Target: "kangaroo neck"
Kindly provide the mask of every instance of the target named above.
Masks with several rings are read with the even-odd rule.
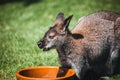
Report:
[[[71,53],[73,48],[75,48],[73,46],[75,45],[73,37],[69,34],[68,34],[66,39],[64,43],[60,48],[60,52],[61,50],[63,54],[66,55],[70,54]]]

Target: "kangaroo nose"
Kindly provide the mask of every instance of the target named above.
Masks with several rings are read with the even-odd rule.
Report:
[[[43,46],[42,41],[38,41],[38,43],[37,44],[39,48],[42,48],[42,44]]]

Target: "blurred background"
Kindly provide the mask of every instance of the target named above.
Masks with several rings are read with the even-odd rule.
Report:
[[[0,80],[16,80],[15,76],[15,72],[20,69],[22,68],[34,66],[49,65],[55,66],[59,66],[58,56],[56,51],[55,50],[47,51],[49,52],[44,52],[38,48],[37,43],[37,41],[41,38],[42,38],[45,33],[53,23],[55,19],[57,14],[60,12],[64,12],[64,13],[66,17],[72,14],[74,15],[72,20],[70,24],[70,29],[72,29],[76,24],[79,18],[81,17],[97,11],[105,10],[112,11],[119,13],[120,13],[120,0],[0,0]],[[111,80],[118,80],[120,79],[120,75],[116,75],[116,76],[111,77]]]

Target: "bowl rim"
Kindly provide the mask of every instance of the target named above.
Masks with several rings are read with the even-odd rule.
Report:
[[[17,71],[16,72],[16,77],[20,77],[24,79],[49,79],[49,80],[53,79],[51,80],[56,79],[62,79],[71,77],[75,75],[75,72],[72,68],[68,69],[72,71],[72,72],[70,76],[63,77],[51,78],[36,78],[23,76],[19,74],[21,71],[34,69],[43,68],[60,68],[60,66],[36,66],[32,67],[29,67],[21,69]],[[67,69],[66,67],[65,69]]]

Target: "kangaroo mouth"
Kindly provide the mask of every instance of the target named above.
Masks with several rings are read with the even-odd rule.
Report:
[[[57,46],[53,46],[49,47],[44,47],[42,48],[44,52],[45,51],[49,51],[51,49],[55,49],[56,47]]]
[[[43,51],[49,51],[51,49],[49,48],[43,48]]]
[[[47,48],[43,45],[39,45],[37,46],[41,49],[43,49],[43,51],[47,51],[51,49],[49,48]]]

